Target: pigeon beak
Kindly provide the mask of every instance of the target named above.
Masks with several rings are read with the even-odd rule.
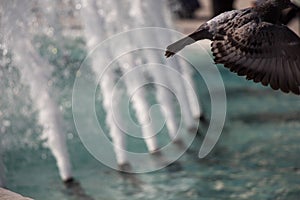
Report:
[[[290,6],[294,8],[299,8],[300,6],[300,0],[291,0],[290,3],[291,1],[291,5]]]

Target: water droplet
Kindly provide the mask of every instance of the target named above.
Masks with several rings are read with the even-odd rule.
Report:
[[[8,50],[7,49],[3,49],[3,56],[6,56],[8,52]]]
[[[78,5],[77,3],[75,7],[78,11],[79,10],[83,7],[82,6],[79,2]]]
[[[67,136],[68,139],[70,140],[74,138],[74,137],[73,133],[68,133]]]
[[[58,51],[57,48],[53,48],[52,51],[53,54],[57,54]]]
[[[221,181],[216,181],[214,188],[214,189],[218,191],[224,189],[224,183]]]
[[[4,120],[3,122],[3,126],[8,127],[12,124],[11,123],[9,120]]]

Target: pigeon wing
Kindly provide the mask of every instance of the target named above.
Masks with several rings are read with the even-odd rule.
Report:
[[[214,57],[216,63],[220,63],[234,72],[241,76],[246,76],[246,78],[255,82],[260,82],[265,86],[269,85],[276,90],[281,89],[284,93],[292,92],[299,95],[300,93],[300,38],[292,31],[288,27],[281,25],[276,25],[264,22],[257,23],[256,21],[251,21],[246,24],[233,31],[234,30],[229,30],[224,34],[216,34],[212,44],[212,50]]]

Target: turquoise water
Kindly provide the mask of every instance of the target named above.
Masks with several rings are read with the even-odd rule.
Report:
[[[227,118],[224,130],[218,144],[206,159],[198,159],[197,154],[203,138],[200,133],[189,150],[175,164],[159,171],[145,174],[124,175],[106,167],[92,157],[84,147],[78,137],[73,121],[71,109],[71,101],[72,87],[75,73],[85,55],[83,49],[84,43],[80,40],[66,41],[64,45],[64,51],[50,56],[46,53],[48,45],[55,45],[52,41],[45,42],[40,46],[41,54],[47,57],[57,68],[53,75],[54,87],[57,91],[57,99],[65,116],[68,147],[72,163],[74,176],[79,183],[67,187],[61,182],[54,159],[49,151],[38,138],[42,128],[36,125],[37,114],[30,104],[27,87],[20,85],[17,71],[13,66],[8,64],[2,71],[7,72],[16,71],[9,77],[1,80],[1,91],[6,97],[1,104],[1,119],[7,123],[2,132],[2,137],[5,144],[3,155],[6,168],[6,176],[7,188],[33,198],[46,200],[92,199],[106,200],[121,199],[156,199],[160,200],[205,199],[300,199],[300,100],[297,96],[284,94],[245,80],[231,73],[226,69],[219,66],[226,88],[228,103]],[[210,100],[208,92],[202,79],[199,75],[195,76],[204,109],[209,117],[210,109]],[[196,67],[205,67],[206,65],[195,51],[188,55],[200,65]],[[140,151],[145,151],[141,141],[135,147]],[[106,116],[98,115],[98,119],[103,123]],[[199,133],[205,132],[205,126],[201,126]],[[17,95],[12,88],[18,88]],[[100,105],[98,113],[103,111]],[[98,101],[101,106],[101,97]],[[162,134],[167,130],[163,129]]]

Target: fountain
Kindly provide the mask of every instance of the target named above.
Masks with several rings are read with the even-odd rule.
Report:
[[[32,27],[30,27],[33,19],[29,17],[33,15],[30,13],[32,1],[9,1],[2,5],[2,21],[1,26],[4,31],[3,42],[4,40],[9,50],[13,52],[13,61],[18,67],[21,73],[22,82],[30,86],[30,95],[33,103],[39,111],[39,122],[43,127],[44,130],[42,138],[47,139],[47,143],[54,156],[55,157],[61,178],[65,181],[72,179],[71,166],[67,150],[64,132],[63,131],[63,119],[61,113],[57,104],[53,98],[51,98],[52,94],[51,88],[48,83],[51,75],[51,70],[54,68],[48,62],[39,55],[32,43],[33,35],[29,32]]]
[[[193,72],[190,65],[185,62],[181,59],[176,58],[168,61],[167,59],[166,64],[172,67],[180,72],[186,80],[188,82],[183,82],[179,80],[176,80],[176,77],[169,77],[171,84],[175,84],[174,87],[178,89],[178,96],[181,100],[183,108],[183,119],[186,125],[189,129],[193,130],[196,126],[192,117],[197,119],[204,114],[201,111],[201,106],[199,102],[195,97],[190,89],[192,88],[184,84],[188,84],[193,87],[193,91],[197,91],[193,82]],[[158,26],[167,28],[171,29],[175,26],[172,23],[170,14],[167,10],[164,3],[162,2],[159,3],[151,1],[146,5],[144,5],[144,12],[147,13],[149,22],[148,26]],[[173,39],[171,38],[165,38],[161,40],[172,41]],[[153,14],[153,10],[157,10],[157,13]],[[159,38],[156,38],[156,42],[159,42]],[[161,35],[165,37],[167,35]]]
[[[191,68],[185,62],[175,59],[164,62],[162,50],[151,50],[121,57],[111,67],[105,68],[112,59],[119,55],[118,48],[110,46],[105,52],[96,50],[91,60],[91,69],[96,74],[104,72],[99,82],[103,99],[103,107],[106,113],[106,123],[113,142],[117,163],[121,168],[128,163],[126,152],[126,142],[125,137],[127,133],[126,128],[119,125],[123,123],[120,117],[116,122],[114,110],[123,110],[121,101],[124,88],[115,87],[120,73],[124,75],[135,70],[137,66],[150,63],[154,64],[154,67],[150,67],[144,73],[138,70],[132,75],[124,78],[126,93],[130,96],[140,129],[149,152],[154,153],[160,148],[156,136],[157,131],[148,114],[151,107],[147,99],[147,89],[139,86],[149,78],[168,87],[155,86],[156,100],[160,106],[160,110],[166,122],[166,126],[171,140],[181,140],[177,135],[178,126],[172,93],[168,88],[172,88],[176,93],[181,105],[183,119],[186,127],[191,131],[196,131],[197,125],[195,118],[199,118],[202,114],[198,101],[193,95],[187,83],[194,87]],[[38,122],[43,128],[42,139],[47,139],[47,144],[56,160],[61,178],[65,181],[72,179],[71,165],[66,143],[66,136],[64,130],[64,120],[58,104],[55,99],[56,91],[52,86],[51,79],[55,66],[42,56],[32,43],[37,35],[45,35],[59,42],[57,47],[51,50],[53,54],[61,48],[59,44],[64,38],[68,36],[68,32],[61,22],[59,11],[62,1],[34,1],[26,0],[22,1],[12,0],[1,5],[1,27],[4,31],[1,36],[2,46],[13,55],[12,60],[21,74],[21,82],[29,87],[30,95],[33,105],[38,111]],[[76,20],[84,29],[77,32],[86,38],[87,51],[91,51],[105,39],[115,34],[132,29],[151,26],[162,27],[173,27],[163,1],[155,1],[128,0],[124,1],[130,12],[125,11],[117,0],[108,1],[102,0],[81,1],[67,1],[73,10],[80,13],[81,18]],[[121,45],[130,47],[133,42],[141,46],[148,42],[159,43],[159,35],[148,35],[124,38]],[[171,66],[186,79],[187,84],[177,77],[166,73],[160,68],[160,64],[167,64]],[[153,9],[158,11],[153,13]]]
[[[114,121],[112,111],[114,110],[121,110],[119,101],[120,97],[119,92],[115,92],[116,96],[113,97],[112,110],[109,105],[112,101],[112,96],[111,92],[115,87],[118,77],[115,72],[118,68],[125,76],[137,66],[149,63],[156,63],[157,67],[149,67],[146,73],[157,83],[161,83],[177,91],[178,97],[182,103],[183,117],[186,125],[191,131],[195,131],[196,127],[196,122],[193,117],[200,118],[200,113],[198,101],[191,95],[191,91],[184,92],[189,87],[175,76],[168,75],[159,65],[164,63],[163,54],[161,50],[157,51],[142,51],[142,53],[130,54],[119,58],[120,53],[115,45],[111,46],[104,52],[96,48],[102,41],[115,34],[132,29],[152,26],[165,27],[168,23],[163,15],[159,19],[153,16],[152,9],[163,9],[161,12],[165,11],[164,2],[145,2],[138,0],[128,1],[124,4],[120,5],[119,1],[82,1],[81,14],[84,24],[85,34],[89,51],[93,50],[92,63],[95,74],[102,74],[99,85],[100,85],[104,98],[104,106],[106,111],[107,117],[106,121],[109,128],[112,139],[115,145],[115,149],[118,164],[121,165],[127,162],[124,150],[126,150],[126,143],[123,135],[125,130],[117,126],[123,122]],[[149,124],[150,119],[147,115],[150,107],[146,99],[146,93],[145,88],[139,88],[146,78],[138,69],[132,75],[124,78],[128,96],[132,96],[132,101],[138,121],[141,126],[144,139],[150,153],[158,150],[157,142],[154,136],[155,132],[154,124]],[[177,140],[176,136],[178,129],[178,125],[175,115],[171,91],[159,85],[155,87],[156,91],[156,98],[166,121],[169,135],[172,140]],[[124,37],[118,45],[130,49],[132,43],[141,47],[146,46],[149,41],[153,43],[159,43],[159,35],[149,35],[139,35]],[[192,84],[192,75],[191,70],[183,70],[184,77]],[[180,72],[178,60],[170,61],[174,67]],[[106,65],[115,58],[117,58],[117,65],[107,67]],[[121,6],[126,4],[126,9]],[[129,9],[129,13],[124,11]],[[188,67],[184,62],[184,67]],[[188,94],[191,98],[189,102]],[[192,110],[189,105],[192,104]]]

